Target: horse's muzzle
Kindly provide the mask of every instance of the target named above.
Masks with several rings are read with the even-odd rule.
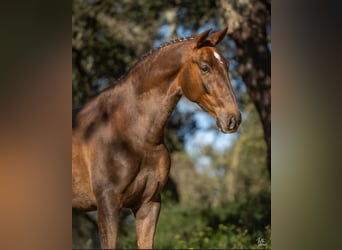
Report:
[[[218,127],[221,132],[226,133],[232,133],[236,132],[241,122],[241,113],[239,112],[236,114],[231,114],[223,116],[218,116],[216,120],[217,127]]]

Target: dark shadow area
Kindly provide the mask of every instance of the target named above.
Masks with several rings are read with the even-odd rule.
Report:
[[[72,225],[73,243],[72,245],[73,249],[85,249],[89,248],[91,249],[95,249],[100,247],[100,243],[98,235],[98,228],[97,223],[96,212],[74,212],[73,210],[72,217]]]

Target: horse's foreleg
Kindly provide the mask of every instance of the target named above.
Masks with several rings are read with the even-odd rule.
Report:
[[[136,221],[137,243],[139,249],[152,249],[153,247],[153,241],[157,223],[160,211],[161,204],[159,200],[154,202],[149,202],[142,205],[135,213]]]
[[[117,203],[113,202],[113,197],[104,197],[98,201],[98,220],[100,239],[102,249],[116,249],[116,244],[118,227],[120,208]]]

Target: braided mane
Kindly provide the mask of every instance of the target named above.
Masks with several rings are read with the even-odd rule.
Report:
[[[137,63],[138,63],[142,60],[154,53],[165,47],[181,42],[185,41],[189,41],[194,39],[194,36],[189,36],[187,37],[183,37],[168,41],[161,44],[157,47],[153,48],[149,51],[142,55],[139,59]]]
[[[194,36],[190,36],[186,37],[183,37],[168,41],[163,43],[157,47],[153,48],[149,51],[142,55],[138,60],[138,61],[133,64],[127,72],[122,75],[111,85],[108,87],[112,87],[114,86],[127,75],[129,74],[132,69],[145,59],[153,54],[157,52],[161,49],[171,45],[176,44],[180,42],[193,40],[194,38]]]

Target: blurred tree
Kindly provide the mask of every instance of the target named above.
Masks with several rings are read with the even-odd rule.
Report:
[[[255,107],[250,103],[245,109],[246,118],[241,128],[241,134],[239,138],[235,143],[232,148],[229,149],[226,155],[226,160],[225,183],[224,188],[225,197],[221,200],[231,202],[243,199],[248,196],[254,195],[263,190],[269,190],[268,173],[265,167],[265,162],[266,158],[259,156],[264,156],[266,152],[266,144],[263,138],[263,130]]]
[[[236,58],[239,64],[239,73],[247,87],[248,92],[259,114],[263,127],[264,137],[267,147],[267,153],[266,164],[270,179],[271,175],[271,63],[270,40],[271,18],[271,0],[238,0],[234,1],[220,0],[221,6],[225,21],[229,28],[229,36],[235,41],[237,49],[236,52]]]
[[[108,1],[110,0],[99,1],[73,0],[72,9],[72,22],[73,30],[72,41],[73,63],[73,105],[79,105],[83,104],[85,100],[113,82],[113,81],[124,73],[142,53],[152,46],[152,42],[156,37],[155,33],[160,25],[155,19],[157,6],[153,5],[153,0],[149,6],[144,5],[142,1]]]
[[[230,204],[239,200],[243,200],[248,196],[256,195],[263,190],[269,190],[268,173],[265,167],[265,162],[266,158],[262,157],[266,152],[266,144],[263,138],[263,131],[258,114],[254,105],[251,103],[245,107],[245,117],[244,121],[241,125],[239,138],[223,154],[216,151],[211,145],[204,147],[201,151],[202,155],[210,158],[210,163],[208,167],[208,175],[213,177],[209,180],[207,188],[213,185],[209,182],[215,183],[215,187],[218,193],[212,205],[219,204]],[[215,195],[215,192],[210,193]]]

